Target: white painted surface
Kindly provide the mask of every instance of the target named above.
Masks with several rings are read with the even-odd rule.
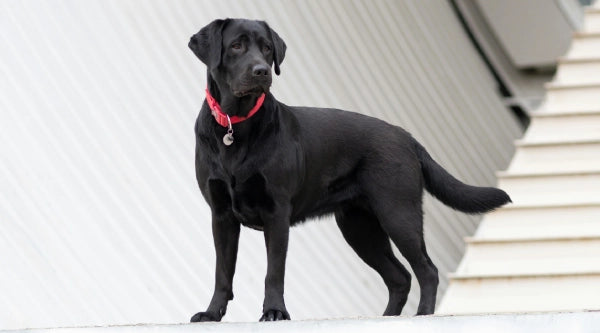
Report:
[[[600,273],[582,274],[575,275],[525,276],[512,276],[508,275],[495,278],[467,277],[454,280],[437,310],[438,314],[510,313],[552,311],[565,311],[598,310],[598,300],[597,296],[600,292]]]
[[[41,333],[65,333],[80,332],[84,333],[149,332],[233,332],[237,333],[252,332],[307,332],[316,333],[320,332],[333,333],[372,332],[385,333],[389,332],[424,333],[452,332],[521,333],[534,333],[538,332],[549,333],[596,333],[600,323],[600,312],[579,312],[576,313],[501,314],[480,316],[425,316],[410,318],[405,317],[387,318],[352,318],[333,320],[307,321],[295,321],[264,323],[205,323],[178,325],[148,325],[105,327],[92,327],[24,330],[14,332]]]
[[[533,116],[531,123],[523,139],[524,142],[558,142],[588,140],[600,140],[600,110],[592,113],[568,113],[553,115],[544,114],[546,115]]]
[[[589,111],[591,110],[596,111],[598,106],[598,96],[600,96],[600,84],[595,84],[593,85],[570,86],[566,85],[554,85],[549,87],[547,95],[546,108],[551,111],[561,111],[568,112]]]
[[[559,205],[589,203],[600,203],[600,171],[591,173],[562,173],[525,176],[513,176],[509,174],[500,178],[498,186],[509,193],[515,205],[531,206],[532,205]]]
[[[0,296],[0,328],[183,322],[207,306],[213,289],[214,260],[209,211],[195,183],[193,123],[204,97],[205,68],[186,47],[190,36],[213,19],[230,16],[266,19],[286,41],[289,48],[279,76],[274,79],[273,93],[287,104],[345,108],[371,114],[409,129],[429,150],[434,157],[460,179],[477,185],[494,185],[494,170],[504,169],[513,153],[512,140],[521,134],[518,125],[500,101],[494,80],[472,45],[448,3],[429,1],[296,1],[100,0],[0,1]],[[382,314],[388,294],[379,277],[348,248],[331,218],[297,227],[291,234],[286,277],[286,303],[293,319],[299,319]],[[473,232],[480,218],[454,212],[427,197],[425,233],[429,253],[441,272],[440,296],[448,283],[445,273],[455,269],[464,248],[462,237]],[[266,262],[262,234],[244,228],[234,286],[235,300],[229,305],[226,321],[254,321],[260,317]],[[412,292],[405,313],[414,314],[418,298]]]
[[[565,141],[557,143],[540,144],[538,141],[536,144],[523,142],[518,145],[517,150],[508,170],[515,173],[556,172],[576,172],[600,170],[600,139],[594,140],[581,140]]]
[[[600,237],[600,204],[595,205],[585,205],[537,207],[514,209],[502,209],[487,215],[482,221],[475,235],[476,239],[511,239],[515,240],[536,238],[579,237]]]
[[[589,84],[600,83],[600,58],[595,59],[573,60],[565,59],[561,60],[554,81],[559,84]]]
[[[593,58],[597,56],[597,50],[600,45],[600,33],[580,33],[575,36],[572,42],[571,46],[569,50],[566,54],[566,57],[572,59],[586,59]]]
[[[462,275],[477,275],[484,276],[507,275],[524,275],[562,273],[574,273],[592,271],[600,272],[600,261],[597,256],[600,251],[600,237],[590,238],[589,236],[585,238],[538,239],[524,240],[494,240],[474,239],[470,242],[462,262],[457,271]]]
[[[600,33],[600,10],[598,9],[591,9],[590,7],[586,13],[586,19],[583,26],[582,30],[585,32],[590,33]]]

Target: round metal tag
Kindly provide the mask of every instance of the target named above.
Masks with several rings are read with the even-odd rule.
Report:
[[[230,146],[234,141],[233,135],[229,133],[227,133],[223,138],[223,142],[226,146]]]

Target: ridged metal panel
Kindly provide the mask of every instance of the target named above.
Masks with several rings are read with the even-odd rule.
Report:
[[[186,47],[190,36],[213,19],[223,17],[265,18],[289,45],[280,77],[275,78],[273,93],[286,104],[344,108],[376,116],[410,130],[440,163],[462,180],[479,185],[495,184],[494,170],[504,169],[513,153],[512,140],[521,134],[517,124],[501,103],[493,81],[446,1],[368,1],[314,0],[204,1],[62,0],[50,1],[0,1],[0,217],[0,328],[11,328],[136,323],[170,323],[187,321],[194,312],[205,308],[213,291],[214,257],[209,210],[195,185],[193,124],[203,99],[205,68]],[[387,292],[381,280],[348,247],[330,218],[296,227],[291,234],[286,277],[286,302],[293,319],[381,314],[387,301]],[[266,258],[262,233],[243,228],[234,287],[235,299],[228,308],[227,321],[257,320],[261,311]],[[464,249],[462,237],[472,233],[479,219],[454,212],[426,197],[426,240],[432,258],[440,270],[440,295],[447,285],[446,273],[455,270]],[[412,292],[404,314],[415,313],[418,292]]]

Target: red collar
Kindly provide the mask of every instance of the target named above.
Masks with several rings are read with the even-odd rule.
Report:
[[[212,96],[207,87],[206,92],[206,99],[209,106],[211,110],[211,112],[217,123],[224,127],[229,127],[227,114],[222,111],[220,106],[216,99]],[[259,110],[263,103],[265,98],[265,94],[263,92],[259,97],[255,105],[249,112],[246,117],[234,116],[229,117],[231,124],[235,124],[243,121],[251,117]]]

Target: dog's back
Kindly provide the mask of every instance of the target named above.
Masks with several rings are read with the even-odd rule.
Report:
[[[401,128],[372,117],[352,112],[335,109],[300,107],[290,107],[280,104],[283,112],[289,112],[297,119],[299,130],[303,132],[299,136],[306,161],[306,173],[305,186],[311,189],[313,199],[319,193],[329,198],[330,211],[325,207],[319,207],[316,212],[309,212],[309,216],[332,212],[336,204],[361,194],[361,189],[356,186],[361,177],[371,179],[364,172],[382,173],[394,177],[402,177],[417,178],[412,181],[404,178],[404,183],[422,183],[427,191],[451,208],[467,213],[484,213],[510,202],[509,196],[503,191],[496,188],[471,186],[463,183],[451,175],[432,158],[421,144],[416,141],[410,134]],[[418,160],[419,168],[414,167]]]

